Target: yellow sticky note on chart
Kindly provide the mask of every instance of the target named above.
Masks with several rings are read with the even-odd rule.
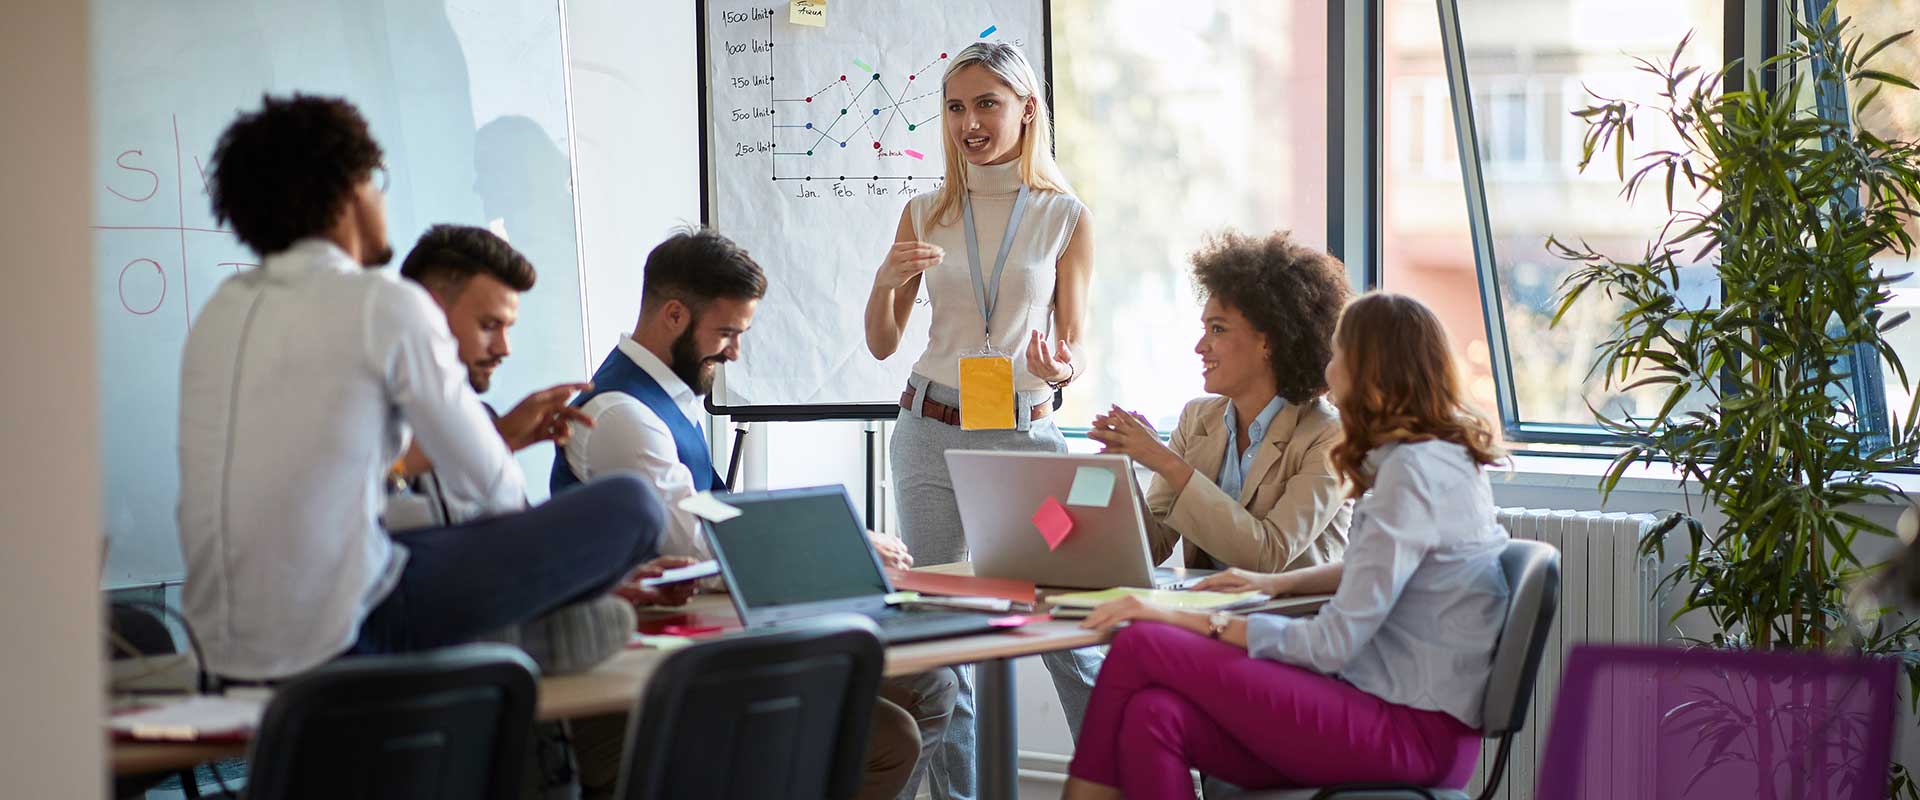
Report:
[[[792,24],[816,27],[826,27],[827,23],[826,14],[827,0],[791,0],[789,20]]]
[[[1004,356],[977,356],[959,358],[959,368],[961,426],[962,430],[1003,430],[1016,428],[1012,360]]]

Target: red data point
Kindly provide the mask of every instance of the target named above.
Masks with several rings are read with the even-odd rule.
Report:
[[[839,76],[839,80],[841,81],[845,81],[847,77],[843,74]]]

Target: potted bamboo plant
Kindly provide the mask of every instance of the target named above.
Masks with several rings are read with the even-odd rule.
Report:
[[[1548,239],[1548,250],[1575,265],[1557,294],[1556,322],[1584,298],[1617,309],[1614,332],[1598,349],[1594,368],[1610,389],[1664,392],[1663,406],[1651,416],[1595,414],[1601,425],[1627,443],[1600,483],[1605,497],[1632,463],[1664,459],[1687,478],[1698,499],[1725,514],[1713,531],[1692,517],[1672,516],[1645,545],[1664,558],[1670,543],[1685,556],[1662,586],[1680,591],[1680,613],[1702,613],[1713,628],[1697,642],[1719,647],[1824,649],[1843,646],[1903,658],[1911,696],[1920,696],[1920,629],[1889,616],[1864,621],[1849,612],[1846,588],[1880,566],[1861,557],[1862,538],[1894,535],[1864,507],[1907,502],[1879,473],[1913,466],[1920,447],[1913,404],[1888,421],[1863,410],[1883,400],[1855,396],[1853,375],[1882,363],[1888,381],[1911,393],[1908,375],[1885,334],[1907,318],[1887,311],[1893,286],[1909,276],[1884,274],[1871,263],[1879,253],[1909,253],[1920,185],[1920,145],[1886,140],[1853,125],[1853,116],[1881,100],[1882,89],[1913,90],[1909,79],[1870,67],[1875,55],[1907,34],[1866,44],[1829,11],[1817,20],[1793,19],[1794,42],[1776,58],[1713,72],[1680,67],[1683,40],[1668,63],[1639,62],[1660,90],[1650,104],[1602,97],[1575,114],[1587,122],[1580,167],[1610,162],[1629,198],[1658,191],[1670,218],[1641,254],[1605,255],[1583,244]],[[1704,263],[1718,273],[1717,298],[1682,295],[1681,270]],[[1635,148],[1636,125],[1671,129],[1671,148]],[[1903,768],[1895,764],[1895,796],[1920,797]],[[1858,100],[1835,102],[1843,85]]]

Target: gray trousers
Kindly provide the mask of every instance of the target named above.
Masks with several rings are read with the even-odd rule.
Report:
[[[1016,415],[1020,427],[1014,430],[969,431],[924,417],[918,408],[899,412],[889,446],[893,489],[901,524],[901,535],[918,565],[927,566],[966,560],[968,550],[944,453],[951,449],[1039,452],[1066,452],[1065,441],[1051,416],[1029,424],[1023,412]],[[958,694],[944,743],[935,753],[928,770],[933,798],[940,800],[970,800],[976,796],[975,763],[976,725],[970,667],[954,666]],[[1101,656],[1097,649],[1088,649],[1043,655],[1076,738]],[[959,390],[913,375],[916,403],[923,393],[936,402],[957,406]],[[1017,408],[1027,408],[1051,398],[1047,393],[1028,393],[1017,398]]]

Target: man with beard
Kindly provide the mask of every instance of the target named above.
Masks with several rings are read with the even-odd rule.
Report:
[[[701,421],[705,416],[700,399],[710,391],[718,365],[740,357],[741,341],[768,286],[762,269],[741,247],[709,230],[681,230],[651,251],[644,266],[641,314],[632,335],[623,337],[594,375],[592,390],[574,401],[587,419],[573,422],[571,435],[556,455],[551,480],[554,497],[563,497],[583,480],[624,472],[637,474],[656,489],[668,515],[662,553],[710,558],[696,518],[677,504],[697,492],[729,489],[712,463]],[[912,797],[922,756],[940,743],[955,699],[951,671],[938,671],[884,681],[874,709],[866,763],[866,776],[859,798]],[[615,785],[625,725],[623,714],[574,721],[584,798],[608,796]],[[911,560],[897,537],[869,534],[887,566],[909,567]]]
[[[477,395],[489,391],[492,375],[511,353],[508,332],[519,320],[520,295],[535,288],[536,270],[522,253],[487,228],[442,223],[428,228],[402,262],[399,274],[425,288],[444,313],[469,385]],[[681,605],[693,592],[686,584],[647,589],[639,579],[693,563],[689,557],[661,556],[642,565],[609,595],[561,608],[512,630],[490,637],[516,644],[533,655],[547,673],[590,667],[624,647],[636,624],[630,604]],[[395,466],[396,486],[389,495],[384,522],[390,531],[462,522],[479,511],[447,496],[417,442]],[[563,797],[577,774],[561,723],[536,724],[526,796],[558,791]],[[509,446],[517,451],[542,440],[564,445],[569,427],[561,426],[532,441],[515,441],[507,432],[524,426],[511,423],[532,408],[545,408],[548,395],[569,396],[580,387],[564,384],[528,396],[502,419],[487,405]],[[568,419],[584,419],[577,409],[566,409]]]
[[[654,553],[665,515],[648,486],[628,476],[613,476],[530,510],[508,439],[553,435],[566,424],[565,391],[541,399],[522,433],[497,429],[468,384],[443,314],[425,290],[376,267],[390,260],[384,209],[382,151],[357,109],[341,99],[296,95],[264,98],[261,110],[242,114],[221,136],[212,159],[210,189],[213,215],[262,258],[260,267],[225,279],[194,321],[184,348],[181,385],[179,533],[186,564],[184,609],[203,646],[206,670],[227,680],[272,681],[298,674],[341,655],[421,650],[474,640],[605,594]],[[381,524],[382,485],[409,431],[433,464],[445,492],[475,504],[475,521],[393,535]]]
[[[424,233],[403,262],[399,274],[424,288],[444,313],[470,387],[476,395],[488,392],[493,374],[511,353],[508,332],[518,321],[520,295],[533,289],[537,275],[529,259],[489,230],[472,226],[439,224]],[[416,441],[395,466],[394,477],[408,484],[424,508],[413,510],[410,503],[389,502],[388,529],[450,524],[470,519],[480,511],[444,494],[426,456]],[[563,446],[571,429],[565,425],[537,425],[538,415],[589,384],[562,384],[530,394],[503,417],[483,400],[482,404],[511,449],[517,452],[538,442],[551,441]],[[570,422],[586,420],[579,410],[568,406],[557,413]]]

